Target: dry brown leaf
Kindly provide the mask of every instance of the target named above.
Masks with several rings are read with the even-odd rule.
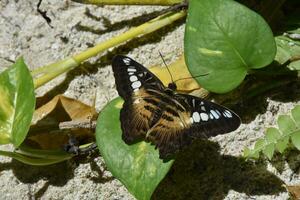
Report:
[[[150,71],[154,73],[161,80],[165,86],[172,82],[170,74],[171,73],[173,78],[176,83],[177,87],[177,91],[185,92],[186,93],[196,90],[200,89],[200,87],[196,80],[193,78],[188,69],[185,63],[184,58],[182,55],[180,58],[173,63],[168,66],[170,73],[168,71],[166,67],[156,66],[150,68]],[[179,79],[183,79],[178,81],[175,81]]]
[[[85,144],[94,141],[94,127],[83,128],[74,126],[74,128],[64,129],[60,129],[60,124],[64,122],[74,122],[76,126],[76,124],[83,122],[92,121],[96,119],[97,113],[94,108],[74,99],[61,95],[57,95],[51,100],[47,103],[36,110],[34,114],[32,124],[28,135],[25,141],[25,145],[29,145],[32,147],[43,149],[61,149],[64,145],[68,143],[70,137],[74,137],[80,144]]]
[[[59,121],[81,120],[90,119],[97,117],[97,112],[96,112],[94,107],[89,106],[77,100],[61,95],[58,95],[54,97],[54,98],[44,105],[38,108],[34,113],[33,117],[32,124],[35,124],[46,116],[54,112],[66,112],[63,114],[67,114],[67,116],[56,116],[58,119],[61,118]]]
[[[290,185],[292,186],[285,185],[285,187],[289,193],[291,198],[294,200],[299,200],[300,198],[300,185]]]

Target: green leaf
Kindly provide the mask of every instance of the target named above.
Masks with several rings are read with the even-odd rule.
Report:
[[[278,118],[277,124],[278,124],[279,129],[283,134],[284,135],[288,135],[296,129],[296,125],[292,119],[289,115],[280,115]]]
[[[279,139],[281,134],[280,134],[279,130],[273,127],[271,127],[267,129],[266,132],[265,136],[268,143],[274,143]]]
[[[249,70],[261,68],[272,62],[275,56],[276,50],[275,41],[270,28],[263,18],[243,5],[231,0],[189,0],[189,6],[184,45],[185,55],[186,62],[192,75],[194,76],[206,74],[197,78],[197,81],[207,90],[218,93],[225,93],[237,87],[243,80]]]
[[[250,157],[251,150],[247,147],[245,147],[243,152],[243,156],[246,157]]]
[[[6,70],[0,74],[0,94],[1,92],[0,101],[0,144],[12,143],[16,148],[22,143],[26,136],[29,129],[35,106],[35,102],[34,87],[32,78],[29,71],[22,58],[21,58],[16,61],[16,63]]]
[[[295,132],[291,135],[291,141],[294,146],[299,150],[300,150],[300,130],[299,130]]]
[[[259,158],[259,152],[261,151],[257,151],[253,149],[253,150],[246,147],[245,146],[244,153],[244,157],[248,158],[252,158],[257,159]]]
[[[280,115],[277,121],[279,129],[272,127],[268,128],[266,131],[265,137],[260,139],[256,142],[255,147],[252,149],[244,148],[244,156],[250,158],[258,158],[261,151],[270,159],[271,159],[273,155],[275,150],[280,151],[278,152],[283,153],[288,146],[289,140],[291,137],[291,142],[296,148],[300,150],[300,125],[299,127],[300,121],[300,106],[298,105],[293,108],[291,112],[291,116],[289,115]]]
[[[300,71],[300,60],[296,61],[294,61],[289,64],[288,67],[290,70],[295,70]]]
[[[294,107],[291,112],[292,114],[292,116],[295,122],[297,127],[300,128],[300,105],[298,105]]]
[[[277,47],[277,52],[275,58],[275,60],[281,64],[285,63],[287,61],[291,58],[300,54],[300,43],[289,38],[285,36],[276,36],[275,39]],[[298,65],[297,62],[292,62],[289,66],[289,68],[297,68]]]
[[[289,136],[288,136],[284,137],[284,138],[277,141],[276,145],[276,149],[281,153],[285,152],[284,151],[287,147],[289,140]]]
[[[256,150],[260,150],[264,147],[265,143],[265,140],[261,138],[260,140],[259,138],[255,144],[254,149]]]
[[[270,161],[272,159],[275,149],[275,144],[271,143],[271,144],[266,145],[263,150],[263,152],[268,158]]]
[[[25,164],[37,166],[41,166],[50,165],[57,163],[62,162],[71,158],[72,158],[72,155],[67,155],[65,152],[64,156],[62,152],[61,151],[61,156],[56,156],[55,158],[51,158],[54,156],[53,155],[50,157],[49,158],[42,154],[44,153],[42,152],[39,153],[41,154],[37,154],[40,156],[34,157],[30,156],[17,152],[12,152],[4,151],[0,150],[0,155],[3,156],[7,156],[17,160]],[[44,156],[41,156],[39,155],[43,155]]]
[[[282,47],[281,41],[276,40],[277,44],[277,50],[275,58],[275,60],[281,64],[282,64],[289,60],[291,57],[289,50],[287,49],[283,46]]]
[[[122,139],[122,132],[120,126],[119,116],[123,101],[119,97],[111,102],[102,110],[97,122],[96,133],[96,141],[102,155],[108,168],[114,176],[118,179],[125,185],[129,192],[133,194],[138,200],[150,199],[153,192],[159,183],[165,176],[169,170],[173,162],[173,160],[164,163],[159,157],[158,151],[149,143],[143,141],[128,146]]]

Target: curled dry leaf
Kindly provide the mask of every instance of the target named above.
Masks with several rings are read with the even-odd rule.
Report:
[[[29,133],[25,141],[25,144],[35,148],[51,150],[54,149],[62,149],[68,142],[70,138],[74,138],[78,141],[79,145],[86,144],[94,141],[94,132],[95,126],[93,122],[97,117],[97,113],[94,107],[89,106],[81,102],[71,98],[61,95],[57,95],[51,100],[47,103],[35,110],[33,117],[32,124],[30,128]],[[72,126],[62,128],[61,124],[66,124],[66,123]],[[86,124],[83,128],[80,124]],[[90,122],[91,126],[86,126]]]
[[[171,75],[177,86],[177,91],[188,93],[193,91],[196,90],[200,89],[200,87],[196,80],[193,78],[188,69],[186,65],[184,60],[184,56],[181,56],[180,58],[173,63],[171,63],[168,67],[170,71],[169,73],[166,67],[156,66],[150,68],[150,71],[154,73],[161,80],[166,87],[170,83],[172,83]]]

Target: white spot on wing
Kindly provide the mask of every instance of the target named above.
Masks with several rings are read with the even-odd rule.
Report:
[[[136,69],[134,68],[128,68],[127,71],[130,72],[136,72]]]
[[[139,88],[141,86],[141,82],[139,81],[135,81],[137,82],[133,82],[131,85],[133,89]]]
[[[232,113],[230,111],[226,110],[225,112],[227,112],[227,115],[231,118],[232,117]]]
[[[130,59],[128,58],[124,58],[123,61],[126,65],[129,65],[130,63]]]
[[[226,110],[223,112],[223,115],[228,118],[231,118],[232,117],[232,113],[230,111]]]
[[[200,122],[200,116],[198,112],[193,112],[192,117],[193,121],[196,122]]]
[[[132,72],[127,73],[130,75],[131,75],[135,74]]]
[[[205,106],[201,106],[201,110],[204,111],[206,111]]]
[[[204,113],[200,113],[201,120],[206,121],[208,121],[209,118],[208,114]]]
[[[192,99],[192,102],[194,108],[195,106],[195,99]]]
[[[220,116],[216,111],[218,110],[214,111],[216,110],[211,110],[210,112],[214,117],[214,118],[218,119]]]
[[[214,117],[210,112],[210,116],[209,114],[210,119],[214,119]]]
[[[145,75],[143,73],[139,73],[138,75],[139,77],[143,77]]]
[[[223,112],[223,116],[227,118],[227,113]]]
[[[138,80],[137,76],[133,75],[128,78],[131,80],[129,81],[134,82]]]

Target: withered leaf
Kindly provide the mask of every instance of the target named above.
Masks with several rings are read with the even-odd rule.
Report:
[[[189,92],[200,89],[200,87],[196,80],[193,78],[188,69],[186,65],[184,60],[184,56],[181,56],[180,58],[173,63],[171,63],[168,67],[170,71],[171,72],[168,71],[166,67],[156,66],[150,68],[149,70],[155,74],[163,83],[166,86],[174,80],[177,86],[177,91],[188,93]],[[171,79],[171,74],[173,79],[172,81]]]
[[[84,127],[84,128],[75,126],[68,129],[61,129],[60,126],[61,123],[69,122],[73,122],[76,124],[89,121],[92,123],[97,117],[97,113],[94,107],[89,106],[77,100],[61,95],[57,95],[51,100],[47,103],[35,110],[33,118],[32,124],[27,137],[25,141],[25,145],[41,149],[61,149],[67,144],[71,137],[76,139],[80,145],[92,142],[94,141],[94,127]]]
[[[292,185],[288,186],[290,185],[285,185],[285,186],[289,193],[291,198],[294,200],[299,200],[300,198],[300,185]]]

